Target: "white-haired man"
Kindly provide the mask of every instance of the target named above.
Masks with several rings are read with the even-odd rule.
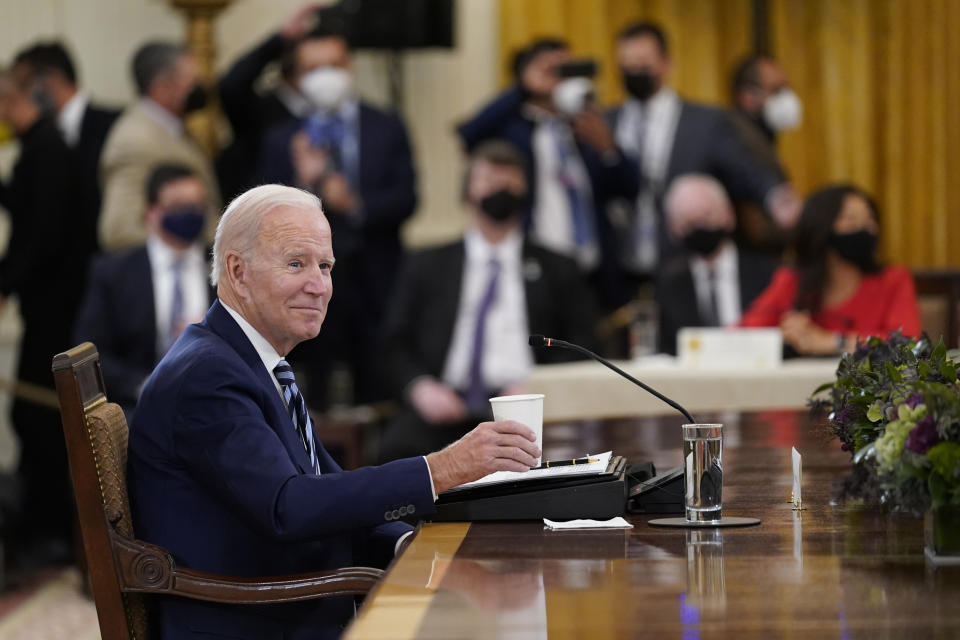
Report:
[[[318,335],[332,294],[333,255],[330,228],[314,195],[289,187],[267,184],[242,194],[228,206],[217,227],[211,278],[220,296],[201,323],[189,326],[159,364],[145,386],[132,422],[130,438],[129,487],[137,536],[165,547],[185,566],[211,572],[238,575],[276,575],[362,564],[385,564],[410,528],[396,519],[431,512],[436,493],[496,470],[522,470],[533,465],[539,452],[530,429],[514,422],[484,423],[443,451],[344,473],[314,438],[304,402],[284,357],[297,343]],[[230,638],[335,638],[354,612],[352,599],[332,598],[305,604],[264,607],[216,605],[171,598],[159,604],[161,638],[199,638],[211,633]]]
[[[734,211],[723,185],[713,177],[701,174],[687,174],[677,178],[671,183],[664,200],[668,231],[672,240],[686,249],[686,253],[671,260],[663,268],[657,282],[657,297],[660,309],[660,349],[670,354],[676,352],[676,334],[680,328],[691,326],[728,326],[736,324],[747,307],[768,284],[777,265],[773,259],[738,248],[731,238],[736,226]]]

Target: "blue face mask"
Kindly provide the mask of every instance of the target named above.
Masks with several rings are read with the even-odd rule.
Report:
[[[198,238],[203,229],[205,220],[205,208],[195,205],[185,205],[167,209],[164,213],[161,224],[163,229],[173,236],[189,244]]]

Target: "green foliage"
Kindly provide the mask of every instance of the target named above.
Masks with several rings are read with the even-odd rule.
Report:
[[[934,347],[926,336],[916,340],[896,332],[885,339],[872,337],[860,343],[853,353],[844,355],[838,366],[835,382],[821,385],[810,400],[813,408],[828,413],[830,431],[840,440],[842,448],[853,454],[856,481],[847,483],[853,496],[898,510],[918,512],[945,504],[960,504],[960,387],[957,364],[949,358],[942,340]]]

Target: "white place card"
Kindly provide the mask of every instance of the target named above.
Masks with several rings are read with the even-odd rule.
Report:
[[[795,447],[792,450],[792,464],[793,484],[792,497],[793,509],[797,510],[802,509],[802,463],[801,456]]]

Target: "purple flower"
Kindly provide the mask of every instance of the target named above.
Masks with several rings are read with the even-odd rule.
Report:
[[[940,441],[940,437],[936,429],[936,423],[932,416],[927,416],[921,420],[917,424],[908,435],[904,445],[905,448],[918,454],[924,455],[929,449]]]
[[[920,404],[924,403],[924,396],[920,393],[916,393],[906,400],[906,404],[911,408],[916,408]]]

